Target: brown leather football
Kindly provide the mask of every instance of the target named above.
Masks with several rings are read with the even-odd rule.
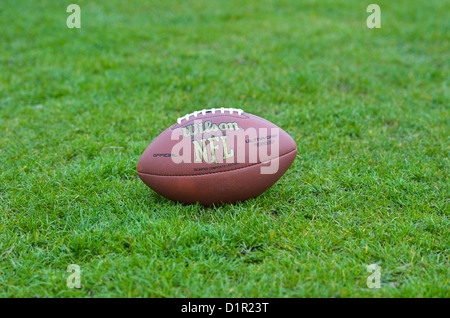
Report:
[[[297,153],[296,143],[287,133],[269,121],[235,108],[216,108],[195,112],[179,118],[176,123],[161,133],[148,147],[142,155],[137,165],[138,174],[144,183],[159,194],[174,201],[190,204],[199,203],[206,206],[241,201],[258,196],[274,184],[287,170],[293,162]]]

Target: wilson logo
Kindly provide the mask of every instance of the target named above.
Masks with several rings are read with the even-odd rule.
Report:
[[[186,137],[194,136],[198,134],[203,134],[213,132],[232,130],[239,130],[239,126],[238,123],[234,122],[226,122],[217,124],[213,124],[211,121],[207,121],[203,123],[194,123],[194,124],[183,127],[182,128],[183,136]]]

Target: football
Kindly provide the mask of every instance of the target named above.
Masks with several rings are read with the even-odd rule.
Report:
[[[157,193],[173,201],[189,204],[199,203],[206,206],[243,201],[260,195],[280,179],[292,164],[297,154],[296,143],[285,131],[267,120],[235,108],[213,108],[194,112],[178,118],[176,123],[165,130],[151,142],[140,158],[137,165],[138,175],[145,184]]]

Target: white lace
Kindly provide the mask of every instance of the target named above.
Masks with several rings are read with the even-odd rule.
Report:
[[[192,113],[186,115],[177,119],[177,123],[180,124],[183,119],[189,120],[189,119],[192,115],[195,119],[200,114],[204,115],[208,112],[212,112],[212,114],[215,114],[216,111],[220,111],[222,114],[226,111],[231,113],[229,114],[233,114],[233,112],[237,112],[239,116],[240,115],[244,112],[242,109],[232,108],[226,108],[222,107],[220,108],[204,109],[200,111],[196,111]]]

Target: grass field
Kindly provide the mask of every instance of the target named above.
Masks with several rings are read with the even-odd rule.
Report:
[[[368,29],[366,7],[370,2],[336,0],[318,1],[205,1],[35,1],[1,0],[0,11],[0,297],[450,297],[449,142],[450,131],[448,74],[450,57],[448,1],[380,1],[382,29]],[[220,106],[241,108],[279,125],[297,141],[298,158],[280,181],[259,197],[238,204],[212,208],[178,205],[154,193],[139,180],[136,170],[137,160],[153,138],[187,112]],[[75,2],[81,6],[81,29],[68,29],[66,24],[68,4]],[[381,288],[371,290],[367,285],[369,263],[381,265]],[[68,265],[77,263],[81,270],[81,289],[67,288]]]

